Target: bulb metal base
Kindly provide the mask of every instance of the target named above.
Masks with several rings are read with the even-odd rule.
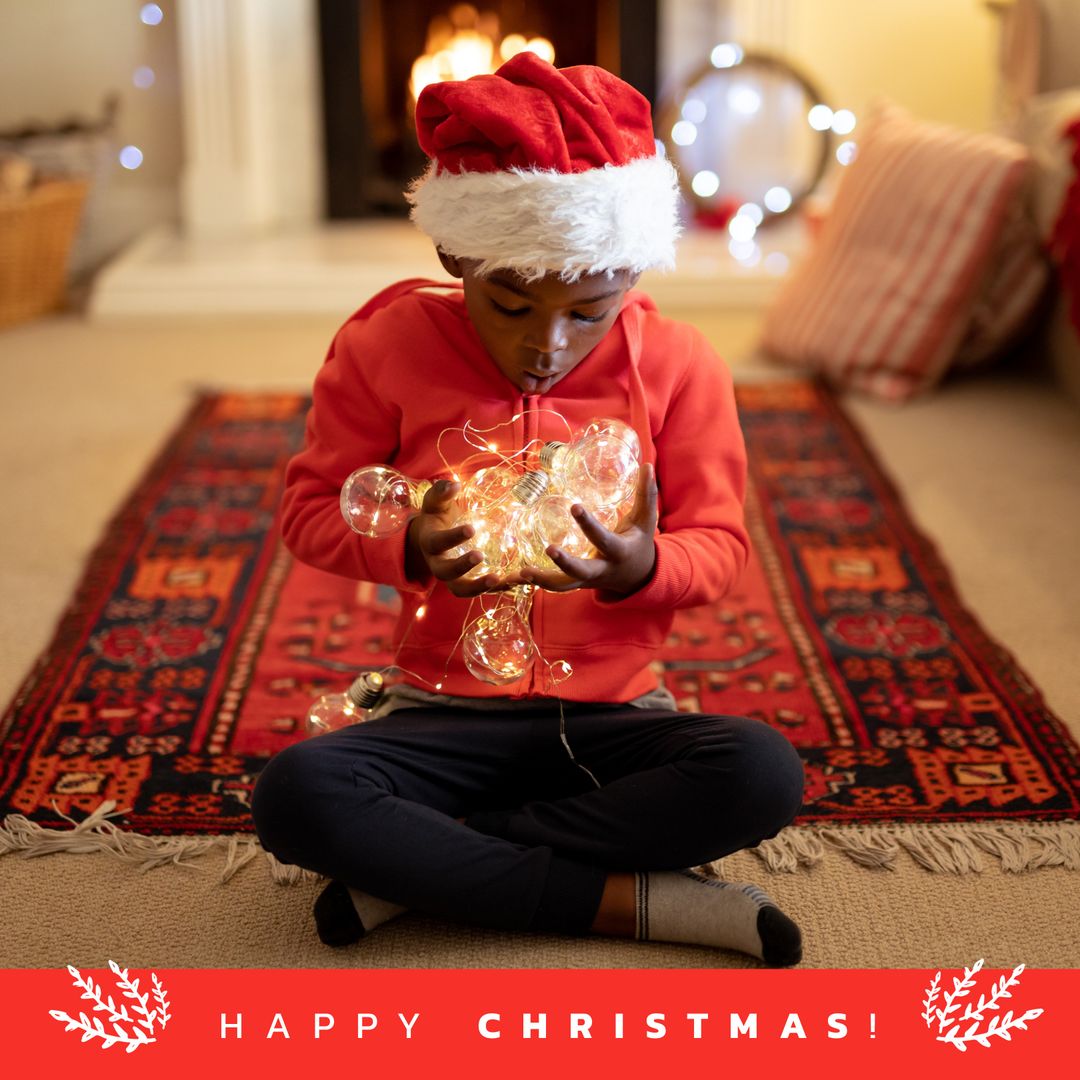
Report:
[[[518,480],[511,492],[511,497],[518,502],[527,506],[535,502],[546,493],[550,483],[550,477],[543,469],[526,473]]]
[[[554,467],[555,460],[560,451],[566,448],[567,444],[559,441],[551,441],[544,444],[539,453],[539,459],[542,466],[546,469],[550,470]]]
[[[370,709],[379,699],[383,693],[384,683],[383,676],[379,672],[369,671],[360,674],[350,686],[346,692],[346,696],[353,706],[358,709]]]

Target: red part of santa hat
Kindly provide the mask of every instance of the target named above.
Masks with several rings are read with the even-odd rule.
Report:
[[[510,269],[531,280],[553,271],[569,282],[587,273],[674,267],[674,242],[679,233],[677,176],[671,164],[656,148],[648,101],[628,84],[598,66],[556,68],[529,51],[507,61],[495,74],[477,76],[466,81],[433,83],[421,91],[416,110],[417,141],[432,160],[426,173],[407,191],[412,220],[448,255],[479,260],[478,273],[485,274],[497,268]]]

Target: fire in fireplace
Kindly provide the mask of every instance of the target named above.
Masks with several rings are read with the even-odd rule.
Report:
[[[523,51],[532,51],[551,63],[555,63],[555,49],[550,40],[542,36],[527,37],[519,32],[504,33],[496,13],[489,10],[482,13],[470,3],[455,3],[448,13],[436,16],[430,21],[424,51],[413,63],[409,81],[411,106],[425,86],[439,81],[468,79],[476,75],[493,73],[502,62]]]
[[[657,0],[479,0],[478,6],[447,0],[319,0],[328,216],[332,219],[406,213],[407,207],[401,192],[424,169],[425,161],[416,144],[412,118],[415,94],[428,82],[440,78],[465,78],[494,69],[516,51],[529,47],[560,66],[596,63],[618,74],[655,101]]]

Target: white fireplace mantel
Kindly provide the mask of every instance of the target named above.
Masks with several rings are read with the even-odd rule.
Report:
[[[179,42],[185,161],[181,184],[181,213],[184,232],[195,237],[233,236],[314,222],[322,216],[321,108],[318,88],[317,15],[316,0],[179,0]]]

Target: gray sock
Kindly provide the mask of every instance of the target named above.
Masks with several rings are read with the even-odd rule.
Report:
[[[370,895],[361,891],[348,887],[348,892],[365,931],[370,931],[384,922],[404,912],[406,908]]]
[[[660,871],[636,874],[637,938],[735,949],[757,957],[772,967],[790,966],[801,961],[801,934],[798,928],[761,889],[754,885],[703,878],[689,871]]]

